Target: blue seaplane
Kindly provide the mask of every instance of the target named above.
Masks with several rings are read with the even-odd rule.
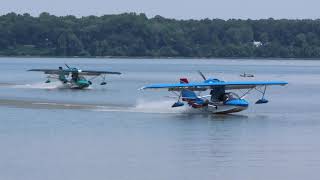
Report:
[[[176,95],[172,98],[177,98],[177,100],[172,106],[172,108],[180,107],[186,104],[193,108],[198,109],[217,114],[225,114],[239,112],[247,109],[249,105],[248,101],[243,98],[254,90],[262,94],[262,97],[256,101],[256,104],[264,104],[269,102],[265,97],[265,94],[268,86],[280,85],[281,86],[287,85],[288,83],[284,81],[240,81],[228,82],[217,79],[207,79],[200,70],[199,73],[204,80],[201,82],[189,82],[187,78],[180,78],[180,83],[170,84],[154,84],[145,86],[139,89],[166,89]],[[236,94],[235,92],[230,92],[233,90],[237,90],[241,91],[241,95]],[[209,89],[209,94],[202,96],[199,94],[202,92],[207,92]]]
[[[60,81],[65,87],[73,89],[83,89],[88,87],[92,84],[92,80],[97,79],[95,78],[101,77],[102,79],[102,83],[101,81],[100,85],[105,85],[107,84],[105,80],[107,74],[112,74],[119,75],[122,73],[118,72],[103,71],[87,70],[82,70],[78,68],[72,67],[68,66],[70,65],[65,64],[67,68],[60,67],[57,69],[31,69],[27,71],[31,71],[42,72],[48,75],[45,83],[50,83],[52,79],[55,79]],[[91,78],[86,78],[89,77]]]

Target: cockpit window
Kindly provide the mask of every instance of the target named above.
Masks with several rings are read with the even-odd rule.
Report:
[[[233,99],[240,99],[240,97],[236,94],[232,92],[227,92],[229,93],[225,93],[223,96],[223,101],[225,101]]]
[[[232,99],[239,99],[240,98],[239,95],[236,94],[232,92],[229,93],[229,94]]]
[[[86,80],[83,76],[79,76],[79,80]]]

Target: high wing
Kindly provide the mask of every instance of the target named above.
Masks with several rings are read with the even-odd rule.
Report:
[[[194,83],[182,84],[178,83],[174,84],[155,84],[143,87],[140,89],[160,89],[162,88],[167,89],[170,91],[179,91],[183,89],[190,89],[195,91],[198,90],[209,89],[215,87],[224,86],[226,90],[237,89],[247,89],[254,88],[258,86],[264,86],[279,85],[283,86],[289,83],[282,81],[250,81],[246,82],[240,81],[230,82],[218,81],[216,82],[206,82]]]
[[[74,68],[74,69],[72,68],[68,69],[62,69],[64,70],[56,69],[31,69],[27,71],[31,71],[44,72],[46,74],[61,74],[62,71],[64,74],[68,74],[71,73],[76,72],[80,75],[95,76],[103,75],[104,74],[115,74],[119,75],[122,73],[118,72],[102,71],[97,71],[85,70],[81,70]]]
[[[122,73],[118,72],[104,71],[96,71],[86,70],[82,70],[82,71],[78,73],[81,75],[94,76],[98,76],[104,74],[114,74],[119,75]]]
[[[52,69],[31,69],[27,71],[33,71],[42,72],[46,74],[60,74],[61,72],[70,73],[65,71],[66,70]]]

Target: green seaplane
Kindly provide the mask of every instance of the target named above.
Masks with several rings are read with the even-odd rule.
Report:
[[[122,73],[118,72],[102,71],[86,70],[82,70],[78,68],[70,67],[69,65],[65,64],[67,68],[63,70],[63,67],[59,67],[58,69],[31,69],[27,71],[31,71],[42,72],[48,75],[47,78],[48,78],[46,82],[44,83],[50,83],[52,79],[55,79],[61,81],[63,85],[64,85],[69,88],[74,89],[83,89],[88,87],[92,84],[92,80],[98,77],[102,77],[102,83],[101,81],[100,85],[105,85],[107,84],[105,80],[107,74],[112,74],[119,75]],[[86,78],[86,76],[88,76],[91,78]]]

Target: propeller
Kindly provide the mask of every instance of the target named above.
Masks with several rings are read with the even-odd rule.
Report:
[[[69,65],[67,64],[64,65],[69,69],[71,69]]]
[[[206,80],[207,80],[203,73],[199,70],[198,71],[198,72],[203,79]]]

